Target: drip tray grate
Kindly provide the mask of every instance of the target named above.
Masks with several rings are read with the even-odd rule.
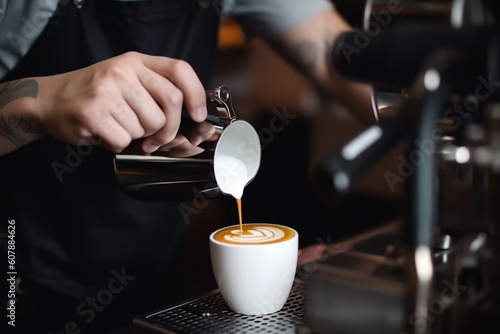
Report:
[[[305,287],[303,283],[295,281],[286,303],[280,311],[271,314],[250,316],[232,312],[226,305],[220,293],[216,290],[206,296],[153,313],[140,316],[134,319],[134,327],[135,333],[173,333],[178,334],[215,333],[220,334],[224,333],[239,334],[272,333],[296,333],[297,329],[303,326],[305,295]]]

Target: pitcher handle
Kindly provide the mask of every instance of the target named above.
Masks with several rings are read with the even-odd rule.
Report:
[[[214,89],[206,91],[207,105],[208,114],[219,118],[219,121],[222,127],[224,127],[230,124],[236,120],[236,115],[232,105],[231,94],[229,90],[226,86],[220,86]]]

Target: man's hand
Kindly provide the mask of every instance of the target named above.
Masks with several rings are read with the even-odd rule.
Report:
[[[180,124],[182,107],[185,106],[191,118],[196,122],[202,122],[207,116],[205,90],[191,66],[183,61],[164,57],[150,56],[133,52],[129,52],[82,69],[58,75],[34,78],[38,85],[38,93],[35,99],[24,99],[23,105],[28,111],[24,112],[23,117],[27,117],[40,126],[44,132],[66,143],[76,145],[84,145],[95,143],[97,138],[102,146],[114,152],[120,152],[130,144],[133,139],[145,138],[142,142],[142,151],[150,153],[171,142],[176,136]],[[1,109],[0,113],[12,116],[13,111]],[[2,147],[1,154],[7,153]],[[18,147],[11,147],[10,151]]]

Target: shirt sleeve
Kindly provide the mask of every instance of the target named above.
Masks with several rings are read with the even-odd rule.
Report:
[[[235,18],[244,30],[246,37],[259,36],[266,38],[275,36],[283,32],[304,20],[320,12],[333,8],[333,3],[329,0],[224,0],[224,14]]]
[[[36,39],[41,33],[57,8],[58,0],[20,1],[16,1],[0,0],[0,79],[16,65],[20,58],[26,54]]]

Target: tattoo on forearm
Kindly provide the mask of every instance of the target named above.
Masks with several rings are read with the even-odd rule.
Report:
[[[7,121],[7,124],[12,128],[18,128],[24,132],[33,134],[38,135],[43,133],[36,123],[32,122],[30,118],[24,117],[20,117],[10,116]]]
[[[10,122],[10,118],[9,116],[9,121],[6,121],[0,114],[0,135],[4,137],[12,143],[17,146],[21,146],[26,144],[28,141],[23,137],[14,131],[14,130],[9,123],[12,123]]]
[[[29,118],[21,116],[10,116],[6,118],[0,114],[0,135],[8,140],[16,146],[21,146],[29,142],[23,135],[21,133],[38,135],[42,134],[41,128]],[[0,86],[0,110],[11,102],[20,98],[29,97],[36,98],[38,94],[38,85],[36,80],[28,80],[10,82]]]
[[[36,98],[38,94],[38,84],[36,80],[30,79],[29,80],[19,81],[10,82],[0,86],[0,109],[4,107],[9,103],[20,98],[29,97]]]

